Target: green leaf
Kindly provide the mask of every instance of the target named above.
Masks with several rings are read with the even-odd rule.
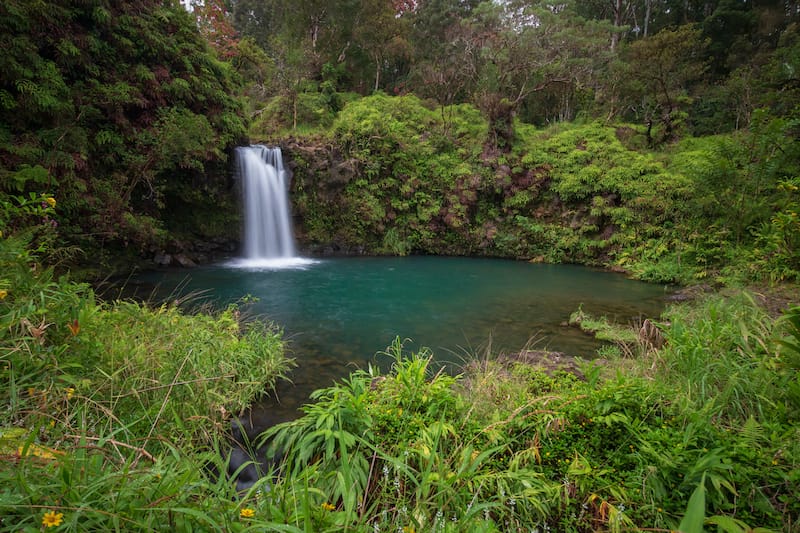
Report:
[[[750,530],[743,522],[733,519],[733,518],[721,515],[717,515],[709,518],[706,522],[708,524],[716,525],[725,533],[744,533]]]
[[[705,514],[705,474],[703,474],[701,480],[689,499],[685,515],[681,521],[678,529],[682,533],[702,533]]]

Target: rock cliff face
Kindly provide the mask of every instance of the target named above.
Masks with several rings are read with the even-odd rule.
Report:
[[[216,237],[212,238],[185,240],[174,240],[167,246],[156,251],[152,256],[151,261],[158,267],[176,266],[189,268],[202,264],[210,263],[234,255],[239,247],[238,242],[232,238]]]
[[[361,174],[358,160],[345,158],[340,150],[332,144],[321,140],[316,142],[302,141],[291,138],[280,143],[286,167],[291,174],[290,187],[296,239],[300,248],[306,252],[318,255],[361,254],[369,251],[364,244],[354,240],[357,236],[344,225],[346,220],[351,214],[346,211],[347,187]]]

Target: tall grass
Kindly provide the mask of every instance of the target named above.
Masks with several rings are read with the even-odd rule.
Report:
[[[681,391],[693,409],[707,411],[711,416],[726,419],[746,419],[750,417],[761,420],[785,416],[786,408],[797,409],[797,405],[786,396],[785,381],[786,373],[781,371],[778,346],[774,341],[777,334],[774,321],[749,293],[740,292],[727,296],[715,296],[704,299],[695,306],[676,306],[664,316],[671,326],[665,332],[666,346],[658,354],[662,379],[668,379],[672,386]]]
[[[212,476],[211,471],[224,472],[230,419],[242,413],[258,396],[265,393],[292,365],[285,356],[280,331],[269,325],[241,324],[234,306],[213,315],[188,315],[169,305],[155,308],[131,302],[100,303],[88,286],[60,278],[37,262],[26,235],[0,237],[0,400],[5,407],[0,414],[0,531],[31,531],[50,525],[73,531],[143,531],[242,530],[264,521],[263,516],[243,516],[233,484],[224,476]]]
[[[797,420],[785,384],[797,378],[786,362],[794,345],[790,319],[774,321],[745,293],[672,309],[661,327],[667,346],[657,350],[651,342],[615,362],[584,366],[585,381],[572,374],[536,368],[520,362],[486,359],[466,367],[463,375],[451,376],[432,371],[429,351],[404,356],[399,342],[390,347],[396,363],[385,376],[374,369],[356,372],[340,383],[316,393],[300,419],[274,428],[266,436],[287,455],[282,475],[269,494],[281,510],[272,509],[271,519],[312,531],[586,531],[676,530],[682,524],[693,532],[705,522],[727,532],[754,530],[796,531],[799,516],[800,472]]]

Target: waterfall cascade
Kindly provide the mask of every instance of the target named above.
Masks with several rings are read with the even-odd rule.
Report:
[[[236,148],[236,157],[243,196],[244,214],[243,259],[240,263],[246,266],[292,266],[306,261],[296,256],[290,211],[287,182],[287,173],[284,167],[280,148],[260,145]]]

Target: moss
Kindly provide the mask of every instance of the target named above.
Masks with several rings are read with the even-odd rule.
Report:
[[[605,317],[594,317],[586,313],[581,308],[570,315],[569,321],[569,325],[578,327],[583,331],[592,335],[599,340],[610,342],[625,347],[630,351],[638,342],[638,333],[631,327],[617,324],[610,321]]]

